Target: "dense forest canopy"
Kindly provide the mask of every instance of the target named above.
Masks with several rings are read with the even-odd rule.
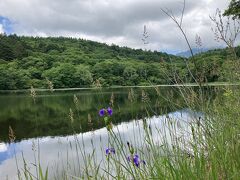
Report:
[[[115,86],[161,84],[173,84],[177,82],[194,82],[189,72],[190,71],[203,82],[226,81],[232,80],[236,81],[240,79],[231,79],[231,74],[236,72],[234,63],[236,63],[227,49],[219,50],[212,50],[208,52],[197,55],[191,59],[186,59],[176,56],[154,51],[145,51],[141,49],[133,49],[126,47],[120,47],[116,45],[109,45],[92,41],[80,39],[60,37],[50,37],[46,38],[38,37],[20,37],[16,35],[6,35],[2,34],[0,37],[0,90],[22,89],[26,89],[32,86],[36,88],[47,88],[50,80],[55,88],[93,87],[97,84],[103,86]],[[194,62],[198,67],[197,71],[193,66]],[[240,55],[240,49],[236,48],[237,54]],[[186,67],[186,63],[189,63],[189,68]]]

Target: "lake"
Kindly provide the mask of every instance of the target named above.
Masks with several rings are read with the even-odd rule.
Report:
[[[103,118],[98,115],[98,111],[102,108],[113,107],[113,112],[112,121],[114,125],[113,130],[121,139],[124,142],[130,142],[139,148],[144,147],[144,126],[150,129],[154,142],[160,145],[164,143],[159,131],[164,132],[168,143],[173,143],[169,133],[172,129],[166,128],[172,120],[178,129],[176,135],[179,138],[189,139],[191,132],[190,124],[197,119],[204,117],[204,113],[196,106],[189,110],[189,105],[180,93],[178,87],[155,87],[150,88],[113,88],[85,90],[44,92],[36,92],[36,98],[30,97],[30,92],[10,93],[0,93],[0,179],[17,179],[17,165],[22,171],[24,159],[29,165],[29,171],[33,171],[36,159],[40,158],[41,166],[44,168],[48,167],[51,177],[57,178],[62,171],[67,169],[67,173],[81,175],[81,167],[84,161],[79,154],[83,150],[90,154],[94,151],[94,161],[98,162],[102,162],[105,157],[104,150],[108,145],[109,134],[104,124]],[[207,101],[211,102],[222,89],[221,87],[205,87],[204,92]],[[14,131],[14,142],[10,143],[9,138],[9,127]],[[189,91],[193,97],[197,95],[198,89],[196,86]],[[190,95],[189,93],[181,91],[187,95]]]

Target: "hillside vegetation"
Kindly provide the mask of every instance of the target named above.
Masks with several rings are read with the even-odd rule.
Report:
[[[55,38],[25,37],[19,37],[15,35],[0,35],[0,90],[27,89],[32,86],[36,88],[47,88],[51,80],[55,88],[71,88],[90,87],[98,85],[105,86],[115,86],[161,84],[173,84],[177,82],[194,82],[185,63],[189,61],[189,69],[201,82],[228,81],[230,80],[237,81],[240,79],[231,79],[231,73],[236,73],[236,62],[230,54],[227,49],[223,50],[214,50],[197,55],[192,59],[187,59],[155,51],[146,51],[139,49],[133,49],[126,47],[121,47],[114,45],[109,45],[88,40],[59,37]],[[236,52],[240,54],[239,47]]]

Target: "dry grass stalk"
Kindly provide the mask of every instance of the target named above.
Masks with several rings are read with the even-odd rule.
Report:
[[[78,110],[79,105],[79,101],[78,97],[74,94],[73,100],[76,107]]]
[[[142,91],[142,102],[146,103],[149,102],[149,101],[150,100],[148,95],[143,89]]]
[[[91,114],[88,114],[88,123],[89,127],[92,127],[93,123],[92,124],[92,119]]]
[[[72,124],[74,121],[74,114],[71,108],[70,107],[69,114],[69,118]]]
[[[112,92],[110,100],[110,103],[109,103],[112,108],[114,105],[114,93]]]
[[[9,137],[10,143],[13,143],[15,141],[16,137],[12,128],[11,127],[10,125],[9,128]]]
[[[132,88],[131,89],[128,93],[128,100],[131,102],[133,102],[135,98],[134,91]]]
[[[97,79],[97,80],[93,82],[94,87],[101,88],[102,86],[99,79]]]
[[[36,98],[36,92],[33,86],[31,86],[30,92],[30,96],[31,96],[35,104]]]
[[[50,90],[52,93],[54,91],[54,87],[52,82],[47,78],[46,79],[47,83]]]

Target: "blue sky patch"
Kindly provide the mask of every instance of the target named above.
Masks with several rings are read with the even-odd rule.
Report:
[[[0,24],[2,24],[4,31],[6,34],[10,34],[13,33],[12,26],[12,22],[6,17],[0,16]]]

